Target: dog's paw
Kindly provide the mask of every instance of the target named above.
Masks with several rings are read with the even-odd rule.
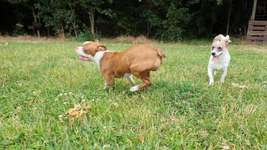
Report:
[[[130,88],[131,93],[132,92],[135,92],[139,90],[139,86],[137,85],[136,85]]]
[[[109,92],[111,88],[112,87],[106,86],[103,88],[104,91]]]
[[[214,85],[214,82],[208,82],[210,83],[207,85],[212,86]]]

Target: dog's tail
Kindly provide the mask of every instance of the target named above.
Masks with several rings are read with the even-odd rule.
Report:
[[[157,54],[161,60],[162,61],[164,57],[165,59],[166,55],[161,51],[163,50],[156,48]]]

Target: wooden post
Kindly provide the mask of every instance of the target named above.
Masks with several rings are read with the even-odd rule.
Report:
[[[254,0],[253,7],[252,11],[251,20],[255,20],[255,16],[257,7],[257,0]]]

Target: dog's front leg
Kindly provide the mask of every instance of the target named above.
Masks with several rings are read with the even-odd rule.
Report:
[[[108,85],[107,81],[105,81],[104,86],[104,90],[109,90],[110,86]]]
[[[208,71],[209,83],[210,86],[214,84],[214,73],[213,75],[214,71],[212,68],[208,67]]]
[[[224,83],[226,75],[227,75],[227,70],[228,70],[226,66],[224,69],[223,67],[223,71],[220,81],[222,83]]]
[[[103,74],[104,76],[105,81],[104,90],[108,90],[109,89],[113,86],[114,80],[114,78],[112,74]]]

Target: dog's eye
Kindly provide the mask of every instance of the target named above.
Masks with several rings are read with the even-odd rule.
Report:
[[[211,49],[212,49],[213,51],[214,47],[213,45]]]
[[[218,47],[218,50],[221,51],[222,49],[222,47]]]

